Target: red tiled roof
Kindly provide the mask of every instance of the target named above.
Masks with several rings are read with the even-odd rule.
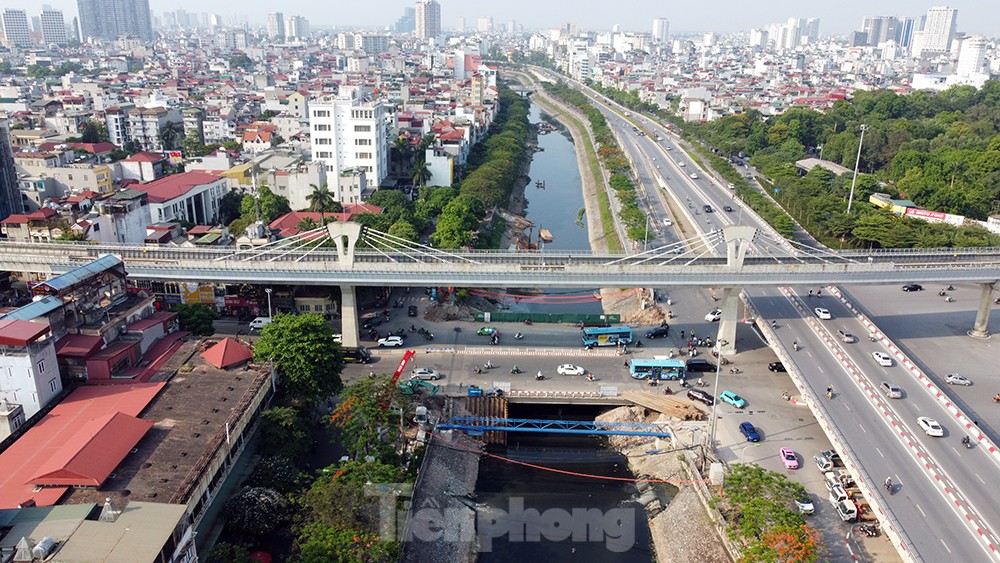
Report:
[[[23,320],[0,320],[0,345],[11,346],[25,346],[37,340],[50,331],[49,324]]]
[[[102,386],[84,386],[74,391],[0,455],[0,467],[4,468],[0,473],[0,508],[13,508],[27,501],[33,501],[38,506],[51,506],[58,502],[69,488],[65,486],[46,487],[36,492],[31,480],[67,442],[74,438],[80,428],[92,419],[117,412],[132,416],[138,416],[166,384],[162,383],[145,383]],[[93,455],[88,449],[87,455]]]
[[[212,183],[221,179],[220,176],[199,171],[191,171],[164,177],[148,183],[135,186],[136,189],[145,193],[149,196],[149,203],[162,203],[181,196],[187,193],[196,187]]]
[[[154,424],[153,421],[140,419],[117,411],[88,421],[40,466],[29,482],[36,485],[59,486],[100,486],[107,478],[113,470]]]
[[[158,311],[149,317],[132,323],[126,326],[128,331],[143,331],[153,326],[170,321],[179,315],[176,313],[165,311]]]
[[[214,366],[220,369],[248,360],[253,357],[253,352],[247,347],[232,339],[227,337],[201,354],[201,357]]]
[[[147,152],[139,152],[125,159],[126,162],[156,162],[167,159],[159,153]]]
[[[67,143],[70,147],[83,150],[93,154],[98,155],[110,152],[118,148],[115,144],[108,142],[101,142],[97,143]]]
[[[310,218],[318,224],[324,219],[329,220],[333,218],[341,222],[348,221],[355,215],[365,213],[382,213],[382,208],[374,205],[366,204],[348,204],[343,206],[344,211],[339,213],[328,212],[323,214],[319,212],[299,211],[293,211],[277,218],[268,225],[273,229],[279,229],[279,236],[292,236],[300,232],[297,226],[303,219]]]
[[[70,334],[65,336],[56,342],[56,352],[57,356],[80,358],[86,358],[98,350],[103,346],[104,342],[103,338],[99,336],[86,335],[80,334]]]

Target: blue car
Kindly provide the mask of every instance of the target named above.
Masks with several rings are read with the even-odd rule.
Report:
[[[739,408],[744,408],[747,403],[744,399],[732,391],[727,390],[722,392],[719,396],[720,400],[733,406]]]
[[[742,422],[739,427],[740,432],[744,435],[747,441],[752,442],[759,442],[761,438],[756,428],[749,422]]]

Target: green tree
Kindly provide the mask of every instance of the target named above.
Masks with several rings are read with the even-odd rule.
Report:
[[[246,196],[237,191],[229,191],[221,199],[219,207],[219,222],[223,224],[228,224],[241,215],[241,205],[242,201]]]
[[[310,210],[320,212],[322,225],[326,223],[325,213],[333,211],[335,206],[340,207],[340,203],[336,201],[334,193],[330,192],[326,183],[320,186],[309,184],[313,189],[312,193],[306,196],[306,200],[310,203]]]
[[[295,401],[310,405],[341,391],[342,385],[340,374],[343,367],[343,359],[340,347],[333,339],[333,330],[319,314],[290,315],[278,314],[262,329],[261,334],[254,347],[254,356],[257,361],[273,361],[281,374],[283,384],[290,397]]]
[[[206,563],[253,563],[248,550],[242,546],[224,542],[220,542],[215,544],[209,552],[206,558]]]
[[[387,456],[394,451],[395,440],[398,435],[399,415],[386,407],[391,404],[402,405],[403,401],[398,389],[390,384],[387,377],[364,378],[345,389],[340,402],[331,415],[329,420],[331,427],[339,431],[341,444],[356,460],[366,455]]]
[[[303,475],[294,464],[291,458],[284,456],[264,456],[257,464],[245,484],[252,487],[267,487],[287,494],[300,488]]]
[[[263,454],[286,457],[296,459],[308,449],[311,441],[308,422],[303,412],[293,407],[284,406],[265,409],[261,414],[260,431],[261,435],[260,450]]]
[[[242,142],[234,140],[230,140],[225,142],[222,146],[225,150],[232,151],[242,151]]]
[[[417,242],[419,239],[419,234],[413,226],[412,224],[404,220],[399,220],[391,226],[387,233],[390,235],[404,239],[413,242]]]
[[[56,239],[60,241],[74,241],[79,242],[88,240],[87,235],[83,233],[75,233],[67,229],[62,232]]]
[[[428,163],[422,161],[414,164],[411,169],[411,178],[414,184],[419,187],[426,185],[426,183],[432,176]]]
[[[107,142],[109,139],[107,130],[105,124],[93,120],[89,120],[84,123],[81,132],[81,142],[86,143],[94,143]]]
[[[311,217],[306,217],[299,221],[299,223],[295,226],[300,230],[305,231],[309,231],[315,229],[321,225]]]
[[[252,60],[245,54],[240,53],[231,57],[229,63],[230,68],[241,68],[245,70],[252,70],[254,64]]]
[[[255,538],[268,534],[284,523],[290,515],[288,502],[282,494],[272,489],[260,487],[244,487],[230,498],[225,504],[223,509],[226,519],[226,527],[232,531],[249,538]]]
[[[258,189],[258,196],[260,211],[260,217],[263,222],[268,223],[281,216],[291,211],[287,198],[275,194],[266,186],[260,186]],[[251,195],[250,197],[244,197],[241,201],[241,216],[256,218],[256,208],[254,199]]]
[[[302,563],[388,563],[400,560],[402,556],[402,546],[398,541],[385,540],[376,534],[351,528],[336,528],[313,522],[305,526],[298,537],[298,561]]]
[[[191,304],[182,304],[174,306],[174,310],[178,315],[178,319],[182,330],[188,331],[198,336],[212,336],[215,332],[213,321],[218,319],[218,315],[214,309],[206,304],[200,303],[193,303]]]
[[[371,462],[353,460],[339,463],[323,470],[323,473],[298,500],[301,517],[306,521],[319,523],[323,525],[341,529],[358,529],[373,532],[378,531],[379,515],[378,498],[368,493],[364,488],[373,484],[396,484],[402,481],[403,473],[398,464],[388,464],[377,461]]]

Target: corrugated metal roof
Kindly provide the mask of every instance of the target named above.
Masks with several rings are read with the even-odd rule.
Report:
[[[60,291],[70,287],[92,276],[121,264],[122,260],[113,255],[109,254],[101,257],[87,264],[64,273],[39,284],[46,286],[56,291]]]
[[[0,320],[21,320],[30,321],[43,316],[57,309],[63,305],[63,301],[59,298],[55,296],[47,296],[42,299],[21,307],[11,312],[4,315],[0,315]]]

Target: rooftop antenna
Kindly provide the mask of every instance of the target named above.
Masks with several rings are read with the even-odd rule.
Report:
[[[106,500],[104,506],[98,519],[101,522],[107,522],[111,523],[115,522],[121,513],[121,510],[116,510],[113,506],[110,497],[106,497]]]

